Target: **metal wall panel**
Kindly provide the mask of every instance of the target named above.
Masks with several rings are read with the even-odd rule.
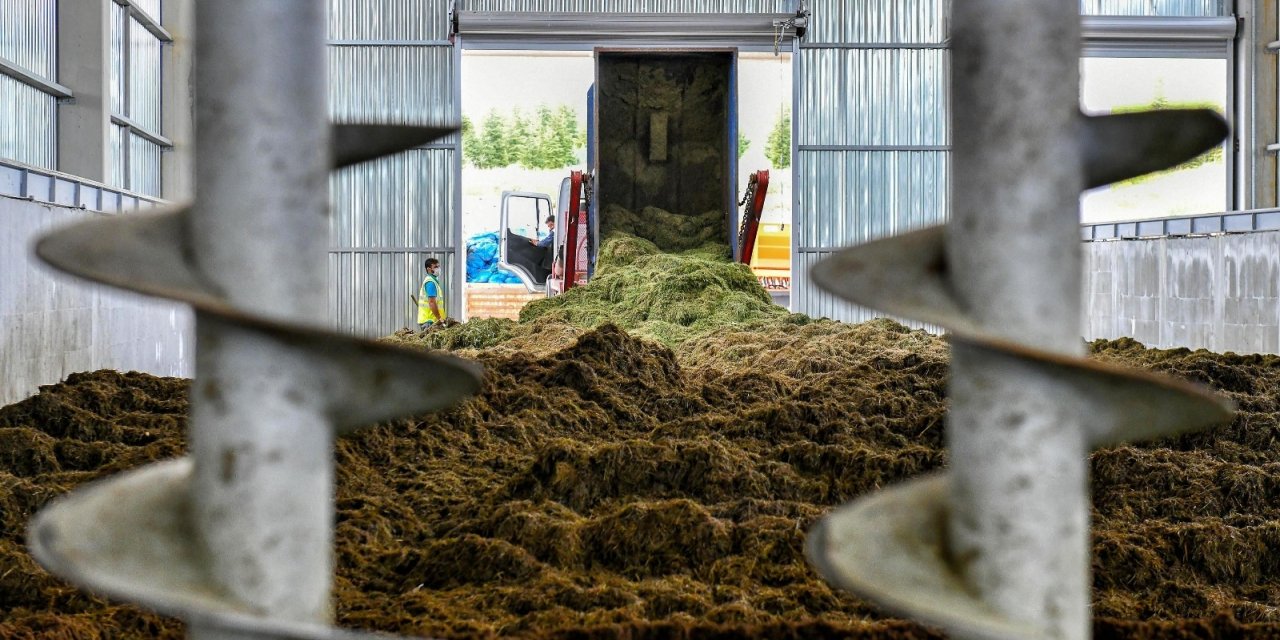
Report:
[[[56,162],[56,98],[8,76],[0,75],[0,157],[43,168],[52,169]]]
[[[417,290],[425,273],[422,263],[432,256],[441,261],[441,274],[454,273],[453,254],[444,252],[412,251],[331,251],[329,255],[329,311],[332,321],[339,330],[367,336],[385,336],[405,327],[416,328],[416,308],[409,297]],[[461,292],[451,285],[448,278],[441,278],[449,307],[457,306]]]
[[[946,18],[949,3],[936,0],[814,0],[809,3],[812,13],[811,24],[804,41],[811,43],[937,43],[945,40]]]
[[[802,145],[948,145],[947,112],[949,72],[948,65],[949,52],[941,49],[806,49],[802,51],[806,72],[796,78],[800,95],[795,132],[796,142]]]
[[[0,0],[0,57],[9,61],[49,80],[57,80],[57,45],[56,26],[57,0]]]
[[[366,0],[359,2],[348,0],[330,0],[329,37],[335,40],[403,40],[439,41],[449,38],[448,11],[450,0]]]
[[[437,124],[454,121],[453,108],[456,93],[452,85],[453,71],[452,48],[424,46],[330,46],[329,51],[330,63],[331,111],[338,122],[372,122],[414,124]]]
[[[109,131],[110,153],[107,185],[123,189],[127,188],[126,170],[127,164],[127,155],[126,142],[130,134],[125,126],[111,125]]]
[[[142,137],[129,133],[129,155],[128,170],[130,175],[129,190],[156,197],[161,196],[161,162],[162,148],[148,140]]]
[[[807,272],[815,262],[841,248],[943,222],[948,215],[949,111],[950,53],[946,48],[947,0],[818,0],[811,4],[814,19],[795,59],[795,144],[793,222],[792,309],[809,315],[853,322],[864,321],[882,314],[843,302],[813,286]]]
[[[111,44],[110,77],[110,105],[111,113],[123,115],[127,113],[125,101],[126,92],[125,83],[127,78],[126,67],[128,56],[126,37],[129,18],[127,7],[114,4],[111,0],[101,0],[108,3],[109,7],[111,24],[110,40]]]
[[[793,292],[800,288],[809,292],[807,303],[810,309],[804,313],[814,317],[826,317],[852,323],[863,322],[882,317],[888,317],[904,325],[914,329],[923,329],[936,333],[943,332],[940,327],[916,320],[891,316],[875,310],[853,304],[819,289],[809,281],[809,272],[814,264],[830,256],[832,252],[808,252],[794,256],[792,265],[793,277],[792,282]]]
[[[802,179],[796,189],[800,206],[793,212],[795,240],[801,251],[812,248],[829,249],[849,246],[937,224],[944,220],[948,205],[947,196],[949,151],[823,151],[799,153],[795,171]]]
[[[129,89],[129,108],[128,115],[132,120],[148,130],[157,133],[161,133],[161,97],[162,93],[161,74],[161,41],[134,19],[130,18]]]
[[[353,166],[336,173],[330,181],[332,215],[330,230],[331,246],[341,248],[377,249],[384,248],[442,248],[453,246],[456,221],[452,215],[454,189],[457,185],[453,173],[454,152],[448,148],[412,151]]]
[[[1228,16],[1232,14],[1229,0],[1080,0],[1081,15],[1142,16],[1188,16],[1205,17]]]
[[[329,180],[332,205],[329,308],[333,324],[339,331],[372,336],[385,335],[415,323],[416,311],[408,300],[424,276],[422,262],[429,256],[442,260],[441,280],[449,300],[450,313],[456,316],[461,308],[459,199],[460,144],[456,135],[431,146],[343,169]],[[458,121],[458,52],[447,41],[449,0],[330,0],[329,36],[335,43],[329,48],[331,113],[338,122],[417,124],[446,124]]]
[[[612,13],[778,13],[794,11],[794,0],[723,0],[712,2],[705,0],[465,0],[465,9],[469,11],[486,12],[589,12]]]

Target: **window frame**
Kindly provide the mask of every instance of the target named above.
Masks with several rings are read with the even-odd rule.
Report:
[[[125,11],[120,37],[122,41],[120,65],[118,69],[113,55],[110,64],[108,82],[113,89],[119,86],[121,113],[117,111],[113,100],[104,101],[110,126],[122,128],[120,149],[112,148],[111,161],[115,166],[108,167],[109,182],[115,182],[112,186],[131,191],[141,192],[139,186],[134,184],[134,158],[131,149],[132,137],[136,136],[159,147],[161,155],[175,147],[173,141],[163,135],[165,115],[164,91],[166,62],[168,46],[173,44],[173,38],[160,22],[164,0],[156,0],[161,15],[153,16],[133,0],[112,0]],[[156,74],[160,85],[157,91],[158,130],[154,130],[136,120],[132,111],[132,43],[134,30],[139,25],[159,41],[160,52]],[[147,195],[158,197],[163,193],[163,161],[157,166],[156,193]],[[115,14],[108,16],[113,40],[115,36]]]
[[[1240,132],[1237,125],[1242,119],[1238,109],[1238,58],[1235,45],[1237,38],[1238,23],[1235,15],[1211,17],[1137,16],[1082,16],[1082,45],[1081,58],[1184,59],[1225,60],[1225,115],[1232,134],[1222,143],[1226,170],[1222,212],[1235,209],[1240,196],[1237,180]],[[1179,214],[1154,217],[1149,220],[1189,217]],[[1209,214],[1218,212],[1202,212],[1194,215]]]

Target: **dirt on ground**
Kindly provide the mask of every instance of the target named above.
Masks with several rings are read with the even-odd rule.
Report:
[[[885,320],[853,325],[784,314],[727,323],[720,330],[680,332],[670,345],[580,313],[581,324],[537,318],[520,323],[478,325],[397,337],[401,343],[454,348],[482,362],[487,374],[481,394],[450,411],[374,426],[338,442],[336,616],[342,626],[441,638],[703,639],[832,637],[912,640],[945,637],[934,630],[893,618],[821,581],[802,558],[804,533],[815,520],[837,504],[946,465],[943,437],[948,351],[944,339]],[[1091,344],[1094,357],[1198,381],[1231,397],[1241,409],[1234,423],[1206,433],[1098,451],[1092,457],[1094,508],[1094,629],[1096,638],[1234,639],[1280,637],[1280,542],[1279,357],[1146,349],[1129,339]],[[0,603],[0,638],[181,637],[180,623],[82,593],[45,573],[25,553],[22,534],[29,516],[45,502],[87,481],[184,452],[187,380],[100,370],[74,376],[0,412]]]

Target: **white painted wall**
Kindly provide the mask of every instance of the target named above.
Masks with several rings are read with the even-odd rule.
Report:
[[[56,227],[101,214],[0,196],[0,407],[34,394],[40,385],[57,383],[71,373],[101,369],[134,370],[165,376],[191,376],[193,347],[192,312],[186,307],[83,282],[50,269],[31,254],[35,239]]]

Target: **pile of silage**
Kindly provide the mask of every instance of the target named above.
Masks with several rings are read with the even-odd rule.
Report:
[[[807,324],[724,331],[686,342],[678,353],[608,325],[589,331],[548,357],[493,350],[480,354],[488,373],[480,396],[446,413],[377,426],[338,443],[337,620],[347,626],[438,637],[758,637],[941,638],[923,627],[884,618],[866,603],[827,587],[807,566],[802,555],[803,531],[833,505],[946,464],[941,441],[947,352],[942,340],[883,320],[856,326],[816,320]],[[1264,638],[1280,633],[1276,623],[1274,575],[1280,555],[1274,536],[1280,453],[1274,446],[1280,361],[1270,358],[1150,350],[1120,341],[1093,345],[1100,357],[1202,380],[1236,399],[1243,411],[1231,427],[1141,447],[1119,447],[1094,454],[1096,638]],[[103,372],[76,376],[0,413],[0,437],[17,444],[0,461],[0,552],[0,601],[13,604],[0,615],[0,637],[178,637],[181,628],[171,621],[84,595],[41,572],[21,550],[21,527],[33,509],[84,481],[181,452],[186,381]]]
[[[942,638],[936,631],[885,617],[865,602],[830,588],[809,569],[802,555],[804,531],[834,505],[946,465],[942,439],[947,351],[942,339],[883,320],[855,325],[806,318],[774,308],[746,269],[698,254],[665,256],[644,239],[622,238],[603,247],[598,278],[590,285],[533,306],[519,322],[487,320],[394,339],[474,356],[487,367],[480,395],[447,412],[379,425],[338,442],[336,615],[344,626],[439,637],[610,638],[746,638],[751,637]],[[1230,427],[1144,446],[1108,448],[1093,455],[1095,638],[1258,638],[1280,635],[1273,575],[1280,567],[1280,450],[1276,449],[1280,362],[1278,358],[1145,349],[1130,340],[1093,344],[1098,357],[1201,381],[1232,396],[1243,411]],[[25,553],[20,539],[28,516],[46,501],[88,480],[182,452],[186,381],[112,372],[78,375],[0,413],[0,581],[0,637],[180,637],[180,624],[86,595],[43,573]]]
[[[697,248],[724,238],[727,230],[725,212],[718,210],[711,210],[695,215],[676,214],[654,206],[645,207],[638,211],[632,211],[620,205],[610,204],[605,207],[600,215],[600,235],[605,238],[621,235],[641,238],[652,243],[662,252],[677,253]],[[726,246],[724,256],[728,255]]]
[[[475,320],[455,327],[418,334],[403,332],[392,338],[398,342],[435,349],[464,350],[463,356],[512,341],[511,348],[546,354],[551,348],[562,348],[584,331],[609,323],[617,325],[633,335],[653,340],[674,348],[699,337],[744,326],[762,326],[778,322],[798,324],[809,322],[807,317],[789,314],[772,300],[746,265],[726,261],[727,246],[710,243],[679,253],[666,253],[650,241],[617,233],[602,244],[594,277],[589,284],[573,288],[561,295],[528,303],[522,310],[518,322],[499,319]]]

